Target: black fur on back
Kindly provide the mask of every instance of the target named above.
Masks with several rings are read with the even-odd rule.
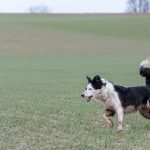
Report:
[[[122,106],[125,108],[131,105],[132,106],[136,107],[134,108],[136,109],[141,105],[146,105],[148,100],[150,99],[150,88],[145,86],[133,87],[125,87],[117,85],[114,85],[115,91],[118,93]]]

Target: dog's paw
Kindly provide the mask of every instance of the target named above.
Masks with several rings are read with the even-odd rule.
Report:
[[[119,132],[123,131],[123,127],[122,126],[118,126],[117,131],[118,132]]]
[[[113,128],[114,126],[113,122],[111,121],[110,120],[109,127]]]

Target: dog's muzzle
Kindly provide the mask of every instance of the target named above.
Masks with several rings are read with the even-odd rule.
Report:
[[[90,100],[94,97],[92,96],[88,96],[88,97],[84,95],[86,94],[81,94],[81,97],[85,98],[87,101],[87,102],[92,101]]]

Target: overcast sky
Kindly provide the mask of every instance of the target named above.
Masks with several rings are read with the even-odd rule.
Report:
[[[125,12],[127,0],[0,0],[0,12],[18,12],[22,13],[24,12],[28,12],[30,6],[41,5],[39,4],[44,4],[50,8],[52,12],[57,13],[64,12],[62,13],[73,12],[97,12],[106,13],[106,12],[110,13],[121,12]]]

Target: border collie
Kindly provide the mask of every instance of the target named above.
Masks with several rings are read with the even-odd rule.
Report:
[[[116,114],[117,114],[118,120],[118,131],[122,131],[123,130],[123,126],[124,114],[139,111],[141,115],[147,119],[150,119],[150,104],[149,106],[150,100],[150,68],[144,66],[145,62],[140,63],[140,75],[146,78],[146,86],[128,87],[126,87],[118,85],[114,85],[113,83],[106,80],[97,75],[92,79],[91,78],[87,76],[88,84],[85,91],[81,96],[87,100],[87,102],[94,100],[102,101],[106,106],[106,110],[104,114],[103,113],[103,117],[106,121],[110,127],[113,127],[113,123],[110,117],[115,115]]]

